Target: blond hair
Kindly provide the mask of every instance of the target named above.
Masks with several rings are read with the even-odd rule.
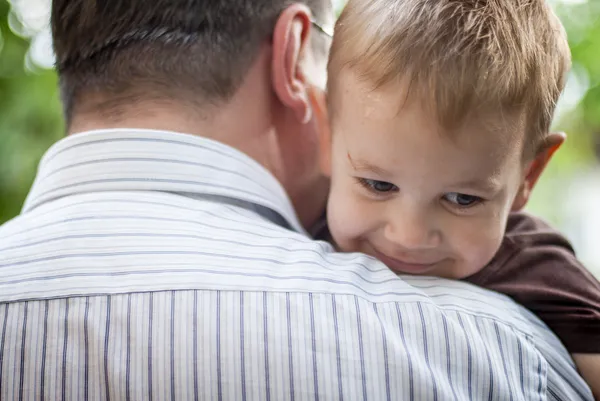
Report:
[[[566,75],[570,67],[570,54],[564,30],[559,20],[544,0],[350,0],[337,22],[329,65],[329,91],[334,98],[336,89],[336,77],[346,67],[356,72],[376,89],[391,82],[410,82],[409,94],[430,105],[444,127],[456,127],[471,113],[480,111],[525,112],[528,139],[537,141],[548,132],[558,98],[564,87]]]

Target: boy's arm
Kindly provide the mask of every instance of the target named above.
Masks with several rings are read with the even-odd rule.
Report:
[[[600,401],[600,354],[572,354],[573,358],[582,376],[590,387],[596,400]]]
[[[474,284],[508,295],[534,313],[549,326],[562,341],[571,354],[600,354],[600,284],[576,258],[573,249],[565,237],[540,219],[525,213],[513,213],[509,219],[504,242],[494,261],[483,270],[466,279]]]

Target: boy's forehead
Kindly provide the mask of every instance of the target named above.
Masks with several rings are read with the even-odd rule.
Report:
[[[329,78],[337,80],[336,87],[340,89],[334,94],[332,107],[354,114],[358,111],[359,115],[363,115],[371,119],[390,119],[396,117],[408,99],[408,86],[399,81],[376,88],[374,84],[357,73],[347,68],[342,70],[338,76],[334,78]]]
[[[361,80],[351,74],[338,77],[343,86],[336,100],[338,109],[335,114],[338,121],[334,123],[334,135],[343,135],[350,155],[358,165],[370,165],[381,170],[405,169],[404,161],[415,158],[411,163],[413,168],[428,171],[445,168],[451,165],[460,171],[479,177],[497,175],[499,170],[510,161],[514,162],[520,160],[524,136],[525,117],[520,115],[511,115],[497,111],[493,112],[474,114],[458,127],[452,130],[441,127],[434,114],[419,102],[409,101],[406,88],[400,83],[373,90],[369,83]],[[472,174],[473,168],[477,174]]]
[[[498,138],[520,144],[525,138],[526,122],[527,116],[524,110],[507,111],[501,108],[492,106],[470,111],[463,120],[449,126],[445,126],[438,117],[433,102],[418,98],[410,92],[411,81],[400,79],[377,88],[373,84],[356,73],[349,69],[344,69],[336,78],[340,89],[330,105],[337,110],[335,114],[347,119],[361,120],[365,123],[381,123],[420,118],[425,123],[440,133],[443,137],[460,140],[461,136],[476,132],[491,139]]]

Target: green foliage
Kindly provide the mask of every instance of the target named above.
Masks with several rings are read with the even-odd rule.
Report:
[[[9,4],[4,0],[0,0],[0,210],[0,223],[18,214],[34,177],[40,158],[50,145],[61,137],[63,132],[63,125],[58,95],[56,74],[52,71],[28,71],[24,66],[29,45],[28,41],[15,35],[9,28],[8,23]]]
[[[562,21],[568,34],[573,63],[573,70],[587,85],[586,91],[576,109],[563,121],[559,121],[558,125],[572,131],[571,136],[576,135],[575,142],[579,141],[581,147],[580,151],[591,156],[592,143],[600,138],[600,1],[594,0],[590,0],[579,3],[571,4],[561,4],[555,8]]]
[[[566,226],[564,211],[569,205],[557,206],[557,202],[561,202],[565,185],[592,167],[598,161],[600,146],[600,1],[596,0],[561,2],[555,0],[555,9],[567,32],[572,56],[573,69],[570,83],[577,82],[582,86],[578,89],[580,98],[573,108],[564,111],[555,123],[555,129],[566,132],[568,136],[566,143],[555,155],[536,188],[529,206],[532,211],[545,217],[559,226]]]

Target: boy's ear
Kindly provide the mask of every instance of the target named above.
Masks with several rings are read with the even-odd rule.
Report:
[[[332,142],[330,124],[325,92],[323,90],[312,87],[309,93],[313,106],[314,115],[319,135],[319,162],[322,173],[330,178],[331,172],[331,162]]]
[[[557,133],[550,133],[538,151],[533,159],[526,168],[524,177],[516,197],[512,206],[512,211],[518,211],[524,208],[529,200],[532,191],[539,178],[551,159],[553,155],[560,147],[566,139],[566,134],[561,132]]]

